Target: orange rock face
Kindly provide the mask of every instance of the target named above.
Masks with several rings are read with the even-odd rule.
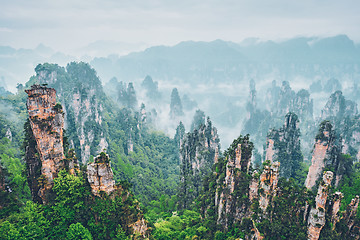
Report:
[[[329,157],[328,151],[329,149],[329,144],[320,140],[316,140],[318,141],[315,143],[314,150],[312,156],[312,163],[309,169],[309,171],[305,182],[305,186],[309,189],[311,189],[315,186],[317,179],[319,179],[323,170],[325,166],[325,159]],[[327,136],[330,134],[328,132],[324,132],[324,135]]]
[[[251,181],[249,185],[249,197],[250,201],[251,201],[256,198],[258,197],[258,192],[259,180],[260,179],[256,178],[256,175],[258,174],[256,170],[255,170],[252,175],[252,177]]]
[[[326,219],[325,218],[325,207],[329,191],[333,177],[334,174],[330,171],[326,171],[328,172],[324,172],[322,180],[323,180],[319,186],[315,202],[316,205],[310,210],[310,214],[308,220],[308,239],[311,240],[315,240],[319,239],[320,233],[322,229],[325,224]]]
[[[39,190],[38,194],[45,204],[46,202],[46,197],[53,184],[53,180],[64,165],[63,159],[65,159],[63,148],[63,136],[64,118],[61,109],[55,107],[56,103],[56,89],[44,87],[39,85],[33,85],[30,90],[25,90],[28,95],[27,106],[31,128],[36,142],[36,149],[39,155],[41,162],[41,170],[42,180],[40,184],[42,185]]]
[[[260,192],[259,204],[260,208],[265,212],[267,208],[272,197],[276,196],[276,191],[279,175],[279,170],[280,164],[279,162],[275,162],[270,166],[265,166],[264,170],[260,177],[260,181],[259,188]]]

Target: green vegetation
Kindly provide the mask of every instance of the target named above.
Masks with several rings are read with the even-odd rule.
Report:
[[[109,196],[102,191],[98,197],[93,195],[84,172],[84,160],[77,175],[70,175],[67,164],[54,180],[53,193],[47,204],[40,204],[36,198],[32,200],[29,187],[34,181],[25,177],[31,166],[24,164],[24,155],[29,154],[36,165],[40,161],[25,108],[26,94],[22,92],[0,98],[0,148],[0,240],[5,239],[137,239],[130,226],[136,220],[144,216],[147,222],[150,239],[203,239],[230,240],[251,238],[257,229],[265,239],[307,239],[306,206],[314,206],[315,194],[303,187],[304,174],[299,142],[294,142],[300,135],[298,129],[292,125],[291,138],[276,143],[276,148],[280,149],[278,159],[283,167],[288,165],[290,177],[280,178],[276,190],[270,194],[268,207],[264,212],[260,207],[260,195],[265,196],[265,190],[259,187],[257,196],[249,200],[250,184],[258,182],[265,167],[271,166],[270,162],[261,163],[261,156],[257,152],[255,159],[257,164],[248,170],[246,162],[240,162],[240,168],[231,167],[228,162],[235,159],[237,147],[241,144],[241,160],[250,159],[255,148],[248,135],[238,137],[224,153],[220,154],[216,164],[212,164],[215,152],[205,148],[211,144],[213,126],[209,118],[205,123],[205,114],[198,110],[194,118],[193,132],[185,135],[185,126],[180,122],[173,140],[144,121],[136,105],[135,89],[131,85],[132,104],[120,107],[105,96],[95,71],[86,63],[71,63],[65,68],[50,63],[36,66],[36,73],[43,72],[48,79],[55,70],[58,80],[48,85],[55,88],[62,97],[54,108],[66,112],[68,127],[64,142],[65,162],[83,158],[79,135],[83,134],[90,149],[90,156],[85,160],[100,163],[111,163],[118,189]],[[327,203],[323,211],[330,216],[333,193],[340,190],[344,196],[339,214],[341,220],[335,227],[328,216],[319,239],[354,239],[355,229],[348,230],[347,206],[360,192],[360,163],[355,163],[352,154],[339,156],[337,167],[327,166],[326,170],[332,170],[342,177],[338,188],[331,188]],[[206,163],[204,168],[193,172],[192,161],[180,163],[178,154],[183,154]],[[156,100],[158,94],[157,83],[148,77],[143,81],[148,88],[147,97]],[[181,101],[177,90],[172,97],[174,115],[182,114]],[[327,122],[322,122],[317,140],[326,140],[322,130],[332,131]],[[360,225],[360,211],[350,219],[356,227]],[[46,84],[47,79],[31,78],[26,87],[35,82]],[[107,145],[96,159],[101,140],[106,139]],[[79,99],[79,112],[71,104]],[[220,208],[219,199],[230,204]],[[37,180],[45,180],[43,175],[38,171]],[[182,142],[187,152],[180,152]],[[306,92],[299,92],[303,97],[307,97]],[[88,103],[88,108],[80,108]],[[233,174],[231,179],[227,172]]]
[[[21,211],[7,216],[0,221],[0,239],[15,239],[112,239],[118,234],[122,232],[127,236],[133,234],[128,224],[139,214],[138,203],[129,192],[128,187],[119,185],[121,191],[113,198],[106,196],[100,197],[93,197],[89,187],[83,177],[71,175],[65,171],[61,171],[58,177],[54,179],[54,185],[53,190],[56,198],[46,205],[42,205],[28,201]]]

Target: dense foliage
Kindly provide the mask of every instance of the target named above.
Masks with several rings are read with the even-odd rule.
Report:
[[[266,162],[261,166],[259,152],[255,157],[258,164],[246,171],[242,166],[234,171],[235,182],[233,191],[230,195],[225,182],[228,160],[236,157],[236,148],[241,144],[242,155],[243,159],[250,158],[254,148],[247,135],[238,137],[223,154],[220,153],[216,164],[212,164],[216,153],[204,147],[209,145],[213,130],[212,122],[208,119],[205,123],[205,114],[198,109],[193,121],[191,133],[185,134],[185,126],[180,122],[173,139],[156,130],[146,120],[145,104],[138,111],[134,85],[130,84],[119,92],[117,88],[114,94],[118,97],[122,95],[127,103],[119,106],[105,95],[95,71],[86,63],[71,63],[65,68],[52,64],[42,64],[37,66],[36,73],[47,73],[46,79],[57,78],[49,86],[61,89],[59,93],[64,99],[72,94],[79,94],[79,99],[89,103],[95,116],[95,104],[100,108],[101,122],[92,117],[83,122],[85,134],[94,133],[94,140],[91,144],[89,161],[92,161],[102,136],[107,142],[106,150],[110,158],[103,152],[97,160],[100,164],[111,162],[118,189],[111,195],[94,196],[82,170],[74,176],[63,169],[54,180],[53,196],[47,204],[40,204],[31,200],[26,173],[26,165],[23,159],[27,147],[35,145],[31,136],[29,123],[26,123],[26,96],[21,85],[17,94],[4,96],[0,101],[0,239],[126,239],[135,238],[129,225],[144,214],[149,227],[150,239],[242,239],[253,236],[257,230],[266,239],[307,239],[306,206],[314,206],[315,193],[303,188],[304,180],[302,158],[299,142],[292,142],[300,136],[299,130],[293,127],[291,132],[292,137],[277,143],[276,147],[280,149],[278,158],[282,166],[289,166],[289,174],[279,180],[274,197],[270,197],[269,206],[264,212],[260,207],[260,199],[249,200],[250,182],[259,182],[261,174],[270,164]],[[336,226],[327,218],[320,239],[352,239],[347,226],[347,219],[343,218],[347,213],[347,206],[360,192],[360,165],[354,161],[355,147],[351,146],[352,155],[340,155],[341,168],[338,172],[342,177],[338,188],[332,187],[329,194],[327,205],[333,202],[333,193],[340,190],[344,196],[339,214],[340,220]],[[68,116],[68,122],[75,123],[68,125],[67,134],[70,143],[65,145],[66,157],[70,159],[80,157],[79,123],[75,124],[82,116],[76,116],[70,102],[64,102],[60,105]],[[275,96],[280,106],[288,106],[288,100],[297,97],[308,98],[307,92],[299,91],[297,95],[284,82],[284,90],[277,89],[274,93],[283,97]],[[179,156],[183,143],[187,145],[188,155],[197,160],[206,159],[205,169],[197,172],[192,169],[192,162],[180,163]],[[219,193],[227,194],[233,201],[230,207],[231,211],[226,220],[219,218],[220,211],[215,199]],[[150,77],[146,77],[143,83],[148,98],[158,101],[158,85]],[[175,88],[172,95],[172,113],[175,117],[183,114],[180,96]],[[343,135],[349,140],[353,132],[358,129],[358,118],[346,121],[351,128],[342,128],[349,131]],[[321,124],[316,140],[327,140],[322,130],[332,131],[328,121]],[[269,115],[257,112],[256,106],[249,103],[248,110],[253,114],[252,118]],[[351,220],[355,226],[360,226],[360,210]],[[255,126],[262,131],[268,125],[259,119]],[[39,76],[31,78],[26,87],[39,80]],[[251,92],[256,96],[254,85]],[[244,216],[239,220],[236,214]],[[67,151],[71,146],[75,149]]]

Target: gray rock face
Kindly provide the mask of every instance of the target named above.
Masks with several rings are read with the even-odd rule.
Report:
[[[104,94],[100,81],[96,75],[95,71],[87,64],[83,63],[69,63],[66,69],[57,65],[49,64],[38,65],[36,69],[37,77],[40,83],[47,84],[57,90],[57,96],[62,105],[65,116],[64,124],[65,129],[71,129],[69,132],[74,134],[69,135],[69,140],[72,148],[75,148],[77,156],[81,162],[86,163],[89,159],[91,154],[94,155],[108,146],[102,126],[102,118],[103,107],[100,99]],[[93,142],[98,142],[98,145],[94,145]]]
[[[279,161],[281,165],[279,171],[281,177],[289,178],[292,177],[294,178],[298,169],[300,169],[303,158],[301,153],[300,144],[300,137],[299,120],[297,115],[293,113],[288,113],[285,117],[285,121],[283,126],[279,129],[272,129],[268,134],[267,139],[265,159],[271,162]]]
[[[188,207],[199,194],[202,188],[202,180],[210,171],[213,164],[217,162],[220,150],[220,142],[217,130],[212,124],[209,119],[206,125],[202,125],[193,132],[186,134],[183,140],[180,139],[181,144],[180,153],[180,194],[181,198],[180,203],[184,208]]]
[[[353,239],[359,239],[360,235],[359,230],[359,226],[356,226],[354,225],[357,212],[359,206],[360,198],[358,195],[353,199],[352,199],[350,204],[348,205],[344,216],[345,224],[346,224],[348,228],[348,232],[347,234],[353,237],[355,238]]]
[[[219,182],[215,194],[215,205],[217,208],[217,223],[227,229],[232,222],[241,222],[244,217],[249,217],[251,212],[249,207],[247,205],[247,201],[239,201],[237,194],[241,193],[253,198],[257,197],[257,179],[246,184],[246,180],[251,161],[251,154],[253,149],[253,145],[249,141],[248,137],[244,137],[237,142],[237,147],[233,144],[233,152],[230,152],[226,159],[225,177],[223,182]],[[250,183],[252,188],[250,190],[249,188]]]
[[[349,100],[345,100],[345,99],[341,91],[335,91],[330,97],[324,108],[321,112],[321,117],[319,117],[323,120],[330,120],[334,123],[333,124],[337,125],[346,117],[354,117],[358,114],[357,105],[355,102]]]
[[[105,160],[104,158],[103,160],[101,155],[97,157],[96,157],[94,162],[92,163],[88,163],[87,166],[87,178],[92,190],[92,193],[97,196],[100,196],[100,192],[104,192],[109,195],[109,194],[115,190],[115,181],[113,177],[113,172],[111,168],[111,163],[107,160],[109,159],[107,155],[104,156]]]

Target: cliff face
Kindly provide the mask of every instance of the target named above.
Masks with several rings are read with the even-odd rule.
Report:
[[[277,86],[274,80],[272,86],[273,87],[269,88],[265,99],[266,106],[266,110],[261,110],[257,108],[256,99],[256,92],[255,87],[250,88],[250,94],[248,99],[247,108],[248,115],[247,116],[242,133],[246,134],[248,133],[252,136],[256,149],[262,149],[265,141],[267,141],[268,151],[273,146],[268,134],[269,128],[275,128],[279,131],[280,123],[289,112],[296,114],[298,120],[298,124],[302,130],[302,135],[297,137],[301,139],[302,146],[308,153],[312,146],[312,142],[314,129],[313,110],[313,102],[308,91],[303,89],[297,92],[293,91],[290,86],[289,82],[284,81],[281,86]],[[291,171],[282,161],[280,171],[281,176],[285,176],[283,170],[288,169]],[[274,156],[275,152],[268,153],[265,159],[272,161],[271,157]],[[287,178],[289,173],[285,173]],[[306,158],[309,156],[303,156]]]
[[[91,188],[93,195],[99,197],[110,196],[111,200],[118,196],[124,201],[125,203],[131,194],[126,188],[124,189],[122,185],[115,185],[115,181],[113,177],[113,172],[111,168],[111,162],[109,161],[109,157],[106,153],[102,152],[94,159],[94,162],[87,164],[87,176],[88,182]],[[135,212],[137,211],[137,215],[127,218],[127,225],[132,231],[135,235],[139,235],[143,238],[148,238],[148,230],[147,221],[145,220],[137,203],[133,207],[136,209]]]
[[[77,155],[82,163],[86,163],[89,159],[90,155],[94,155],[108,146],[102,126],[102,121],[103,101],[104,95],[100,81],[96,75],[95,71],[88,65],[84,63],[70,63],[65,69],[57,65],[45,64],[36,66],[37,79],[41,83],[47,84],[57,90],[59,100],[64,107],[63,110],[65,114],[65,129],[69,130],[69,139],[71,147],[75,148]]]
[[[111,168],[108,155],[104,154],[100,155],[95,158],[93,163],[88,163],[87,166],[87,175],[88,181],[92,190],[92,193],[95,195],[100,196],[100,192],[104,192],[109,195],[109,194],[115,190],[115,182],[113,178],[113,172]]]
[[[329,120],[337,130],[342,138],[342,144],[343,146],[342,153],[349,154],[355,158],[360,159],[360,122],[356,103],[350,100],[346,100],[341,91],[337,91],[331,95],[324,108],[322,111],[321,118],[323,120]]]
[[[336,192],[333,197],[332,201],[331,212],[331,222],[333,226],[332,230],[334,230],[336,226],[336,224],[340,221],[340,217],[339,212],[341,204],[341,201],[343,197],[343,194],[340,192]]]
[[[311,189],[315,186],[316,182],[320,177],[324,168],[329,167],[335,169],[335,173],[339,166],[340,162],[339,155],[341,151],[341,145],[339,140],[339,136],[336,135],[330,122],[325,121],[320,124],[320,128],[315,140],[316,140],[312,156],[312,162],[305,182],[305,186],[309,189]],[[336,174],[336,181],[337,185],[341,176],[340,174]]]
[[[252,143],[249,142],[249,138],[246,136],[243,138],[238,138],[232,145],[232,150],[229,151],[226,161],[225,178],[221,178],[217,180],[219,185],[216,190],[215,197],[215,205],[217,208],[217,223],[221,225],[225,228],[227,228],[235,222],[241,222],[243,218],[249,216],[250,212],[249,206],[250,202],[248,198],[240,197],[244,194],[248,197],[250,196],[255,197],[257,193],[256,179],[252,184],[252,188],[250,192],[249,187],[251,176],[248,174],[251,161],[251,155],[253,147]]]
[[[265,160],[269,160],[270,162],[279,161],[281,165],[279,170],[280,176],[286,178],[295,177],[297,169],[300,169],[300,166],[303,160],[300,147],[300,138],[299,121],[297,115],[293,113],[288,113],[285,117],[285,121],[283,126],[279,129],[272,129],[269,133],[267,137],[266,149]]]
[[[274,163],[270,165],[272,166],[266,165],[260,177],[259,190],[259,205],[263,212],[265,212],[272,198],[276,196],[276,190],[278,182],[279,174],[279,169],[280,165],[279,161]]]
[[[353,239],[360,239],[360,231],[359,222],[357,226],[355,225],[356,219],[355,219],[359,205],[360,197],[358,196],[355,197],[355,198],[351,200],[351,202],[347,207],[346,211],[343,217],[344,222],[346,225],[348,229],[347,230],[347,234],[353,237]]]
[[[325,218],[325,214],[326,210],[325,209],[330,187],[331,186],[331,182],[333,178],[333,173],[330,171],[326,171],[328,172],[324,172],[322,180],[323,180],[319,186],[317,193],[317,195],[315,201],[315,207],[311,208],[310,213],[308,220],[308,239],[311,240],[315,240],[319,239],[320,233],[325,224],[326,219]]]
[[[53,179],[57,176],[58,172],[66,166],[64,160],[65,158],[63,144],[63,135],[64,119],[61,105],[56,105],[56,89],[44,87],[39,85],[33,85],[30,90],[25,90],[28,95],[27,106],[32,134],[36,142],[36,150],[27,148],[26,159],[28,166],[28,177],[33,180],[31,186],[30,186],[34,200],[40,200],[45,203],[53,184]],[[41,172],[41,176],[35,176],[39,168]],[[74,167],[76,165],[72,164],[70,165]]]
[[[179,140],[182,144],[180,150],[180,190],[179,194],[180,198],[180,204],[181,208],[189,207],[193,200],[197,197],[201,190],[202,186],[202,180],[210,171],[212,165],[217,162],[220,149],[219,139],[216,128],[212,126],[211,122],[209,121],[204,125],[200,125],[200,127],[193,132],[186,134],[183,140]]]
[[[332,120],[334,123],[336,125],[346,117],[353,117],[357,115],[358,114],[357,105],[355,102],[349,100],[345,100],[345,97],[343,96],[341,91],[336,91],[331,95],[324,108],[321,112],[321,119],[325,120]]]

